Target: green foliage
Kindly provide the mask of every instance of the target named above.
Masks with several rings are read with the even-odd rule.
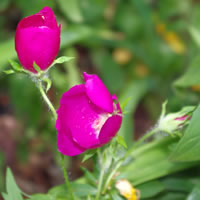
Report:
[[[141,195],[141,199],[145,199],[153,197],[164,191],[165,189],[164,185],[161,182],[157,181],[152,181],[145,183],[138,186],[137,189],[140,191]]]
[[[195,186],[191,193],[187,198],[187,200],[198,200],[200,197],[200,184],[196,185],[198,186]]]
[[[142,146],[137,149],[134,149],[129,151],[129,155],[132,159],[132,161],[122,168],[122,171],[119,177],[126,178],[132,182],[134,186],[144,183],[148,181],[156,179],[173,173],[179,171],[189,168],[196,165],[198,163],[194,162],[182,163],[177,163],[170,160],[168,158],[173,148],[169,148],[172,146],[177,144],[178,138],[165,138]]]
[[[200,84],[200,67],[199,69],[200,62],[200,58],[198,55],[197,57],[193,59],[191,65],[183,75],[183,76],[179,78],[179,79],[175,81],[174,86],[180,88],[188,88],[194,85],[196,85]]]
[[[16,183],[12,173],[10,169],[11,168],[7,168],[6,175],[6,192],[8,193],[3,193],[2,196],[3,196],[5,200],[23,200],[23,198],[21,192]]]

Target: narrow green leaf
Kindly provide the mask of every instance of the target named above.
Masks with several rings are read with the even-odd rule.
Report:
[[[84,173],[84,175],[88,181],[89,182],[93,185],[96,186],[97,181],[95,177],[90,171],[83,167],[81,167],[81,169]]]
[[[3,72],[8,75],[15,73],[15,71],[11,69],[9,70],[4,70]]]
[[[200,125],[199,121],[200,117],[200,106],[198,106],[198,107],[195,111],[192,116],[192,118],[188,127],[186,130],[184,135],[180,141],[177,145],[170,158],[173,160],[178,161],[195,161],[200,160],[200,135],[199,133],[200,129]]]
[[[39,66],[34,62],[33,61],[33,66],[35,70],[39,73],[41,70]]]
[[[116,139],[118,143],[119,144],[126,149],[127,149],[127,145],[124,139],[121,135],[117,135]]]

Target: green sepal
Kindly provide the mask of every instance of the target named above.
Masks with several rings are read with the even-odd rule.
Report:
[[[82,160],[82,163],[94,156],[97,150],[95,149],[91,150],[90,150],[86,152]]]
[[[16,73],[15,72],[15,71],[11,69],[9,70],[2,71],[4,72],[4,73],[8,75]]]
[[[41,70],[39,66],[34,62],[33,61],[33,66],[35,70],[39,73],[41,72]]]
[[[12,60],[9,60],[9,62],[11,65],[14,71],[19,72],[23,71],[23,67],[18,63]]]
[[[61,64],[65,62],[67,62],[75,58],[73,57],[62,56],[58,58],[54,60],[55,61],[51,64],[50,68],[56,64]]]
[[[124,139],[121,135],[117,135],[116,138],[117,143],[126,149],[128,148],[126,143]]]

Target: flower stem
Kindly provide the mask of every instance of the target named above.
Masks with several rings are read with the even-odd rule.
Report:
[[[121,158],[116,164],[115,166],[108,176],[105,182],[104,188],[103,189],[103,193],[105,193],[109,185],[111,180],[121,165],[122,165],[123,161]]]
[[[69,181],[68,174],[67,174],[65,166],[66,158],[65,156],[62,156],[62,168],[65,180],[66,185],[68,190],[70,194],[71,199],[70,197],[71,200],[75,200],[72,189],[71,188],[70,182]]]
[[[132,148],[128,151],[126,153],[124,157],[124,160],[137,149],[138,149],[139,146],[147,139],[153,135],[160,130],[157,128],[155,128],[153,129],[140,138],[137,142],[135,142]]]
[[[44,100],[48,106],[52,113],[55,120],[57,119],[57,114],[55,109],[48,97],[45,92],[43,88],[42,83],[41,81],[38,81],[38,87],[41,94]]]
[[[95,200],[99,200],[99,196],[100,198],[102,188],[104,175],[105,173],[105,169],[106,168],[102,167],[99,178],[98,184],[98,188]]]
[[[144,135],[134,144],[134,148],[136,148],[141,145],[144,141],[156,133],[158,130],[159,129],[155,128],[153,129]]]

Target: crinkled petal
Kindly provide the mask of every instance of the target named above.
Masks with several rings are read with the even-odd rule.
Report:
[[[58,131],[57,138],[57,144],[59,152],[60,152],[65,155],[70,156],[74,156],[82,153],[86,150],[85,149],[81,147],[73,141],[73,140],[70,136],[71,134],[69,130],[67,131],[69,132]]]
[[[98,137],[98,133],[94,127],[94,123],[99,117],[102,113],[102,110],[101,110],[92,103],[86,94],[84,85],[79,85],[72,88],[62,96],[60,108],[64,114],[62,116],[62,121],[64,120],[65,121],[61,124],[64,126],[70,129],[74,142],[75,142],[82,147],[87,149],[99,143]],[[58,120],[60,120],[59,117],[59,113],[58,116]]]
[[[84,73],[84,78],[86,83],[85,84],[87,94],[90,100],[97,106],[102,109],[106,112],[112,113],[113,111],[113,105],[112,98],[109,92],[102,81],[100,79],[97,75],[90,75],[85,72]]]

